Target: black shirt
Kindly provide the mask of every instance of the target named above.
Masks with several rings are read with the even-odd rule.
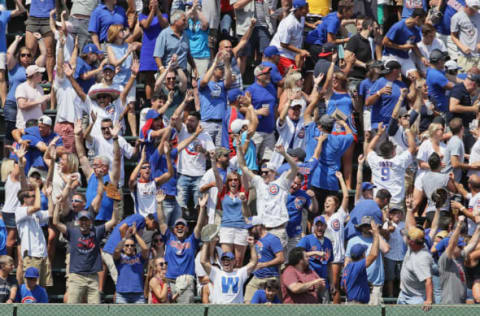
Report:
[[[11,275],[10,275],[6,278],[8,279],[2,279],[4,278],[0,277],[0,303],[6,303],[7,301],[10,297],[11,293],[11,289],[18,286],[15,276]]]
[[[455,85],[451,91],[450,97],[454,98],[458,100],[460,105],[465,106],[472,106],[472,103],[470,95],[463,83],[460,83]],[[458,117],[462,119],[463,125],[466,128],[468,128],[471,121],[475,119],[475,112],[460,113],[456,113],[450,112],[449,118],[450,120],[454,118]]]
[[[345,49],[355,54],[357,60],[366,63],[372,60],[372,48],[369,40],[360,35],[360,32],[351,37],[347,44]],[[366,75],[366,68],[359,67],[354,65],[348,76],[353,78],[364,79]]]

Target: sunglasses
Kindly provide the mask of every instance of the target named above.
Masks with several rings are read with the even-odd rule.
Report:
[[[261,171],[261,175],[265,175],[269,173],[269,171]]]
[[[124,247],[128,248],[132,248],[136,246],[133,244],[125,244]]]
[[[84,201],[80,199],[72,199],[71,202],[74,203],[81,203]]]
[[[152,168],[148,165],[145,165],[140,168],[142,169],[148,169]]]
[[[228,182],[233,182],[234,181],[239,182],[239,179],[235,178],[231,178],[233,179],[228,179]]]
[[[166,262],[161,262],[157,263],[157,265],[163,267],[163,266],[167,266],[169,264]]]
[[[168,81],[173,81],[177,78],[173,77],[170,77],[165,79]]]
[[[29,54],[25,54],[23,53],[19,55],[22,57],[30,57],[33,55]]]
[[[154,239],[153,242],[162,242],[162,239]]]
[[[26,195],[27,198],[31,198],[35,197],[35,195]]]
[[[101,127],[101,130],[104,131],[105,131],[109,130],[113,127],[111,126],[107,127]]]

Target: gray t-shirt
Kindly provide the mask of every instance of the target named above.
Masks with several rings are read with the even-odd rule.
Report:
[[[100,2],[99,0],[73,0],[72,2],[72,6],[70,14],[73,15],[78,14],[88,16],[90,16],[92,12]]]
[[[448,258],[446,250],[441,256],[438,262],[440,279],[441,284],[442,294],[441,304],[461,304],[465,303],[466,297],[466,278],[463,265],[464,259],[463,257],[458,258],[458,260]]]
[[[401,270],[400,281],[401,279],[400,287],[405,296],[410,297],[425,297],[426,294],[425,289],[425,280],[432,277],[432,271],[433,259],[430,253],[424,248],[418,252],[414,252],[409,248],[406,253]]]
[[[428,201],[427,208],[426,212],[434,212],[436,209],[435,204],[431,198],[433,193],[440,188],[446,188],[449,181],[449,174],[438,172],[427,171],[421,180],[422,188],[425,195]],[[451,199],[447,198],[446,203],[439,209],[442,210],[447,211],[449,210],[450,200]]]
[[[455,14],[453,16],[451,20],[451,33],[458,33],[458,35],[460,42],[472,50],[472,52],[476,51],[476,45],[480,40],[479,36],[480,22],[480,14],[476,13],[470,17],[461,9]],[[459,53],[463,53],[460,49]]]
[[[457,168],[453,169],[451,163],[451,156],[453,155],[458,156],[459,161],[462,163],[464,162],[464,158],[465,152],[463,141],[457,135],[453,135],[450,139],[447,144],[444,161],[445,163],[445,167],[443,171],[445,173],[449,173],[453,170],[455,182],[460,182],[462,174],[462,168]]]

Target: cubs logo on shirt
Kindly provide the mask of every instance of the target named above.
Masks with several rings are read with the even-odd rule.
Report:
[[[302,127],[298,133],[297,136],[298,138],[303,139],[305,136],[305,127]]]
[[[258,261],[261,257],[261,253],[263,250],[263,243],[261,241],[257,241],[255,245],[256,251],[257,249],[257,253]]]
[[[338,232],[339,231],[341,226],[340,223],[339,219],[334,219],[331,223],[331,227],[334,231]]]
[[[304,197],[296,197],[294,201],[294,202],[296,209],[300,210],[301,209],[305,206],[306,200]]]
[[[274,183],[272,184],[270,184],[268,190],[269,188],[269,193],[272,195],[276,195],[278,194],[280,190],[278,185]]]
[[[35,303],[38,301],[34,298],[36,297],[31,296],[27,296],[23,298],[22,298],[21,302],[24,303]]]

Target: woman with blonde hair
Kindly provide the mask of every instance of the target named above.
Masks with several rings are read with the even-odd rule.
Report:
[[[148,284],[148,304],[156,304],[169,303],[174,300],[170,286],[166,279],[166,272],[168,264],[163,256],[159,256],[154,259],[150,268],[149,269],[151,272],[147,277],[146,283]]]
[[[114,24],[109,27],[107,35],[107,50],[108,63],[112,65],[116,68],[116,73],[113,79],[113,84],[123,86],[119,88],[117,89],[121,91],[128,81],[131,76],[131,68],[134,58],[132,53],[140,47],[142,44],[137,42],[129,44],[126,41],[129,35],[128,30],[125,30],[123,25]],[[136,88],[130,89],[126,99],[126,103],[129,107],[128,120],[133,136],[137,136],[137,132],[135,114],[134,103],[136,99]],[[136,86],[136,82],[133,85],[134,88]]]
[[[299,71],[289,71],[285,77],[284,86],[284,90],[280,96],[278,110],[280,114],[285,106],[289,107],[289,95],[296,95],[298,90],[302,92],[299,96],[299,98],[292,101],[301,105],[301,111],[300,116],[302,117],[307,105],[310,103],[311,99],[309,95],[302,91],[304,84],[304,79]]]
[[[442,166],[444,166],[443,160],[446,150],[447,146],[443,141],[444,131],[444,127],[442,123],[431,123],[428,129],[428,138],[423,141],[418,150],[417,155],[418,169],[414,185],[413,200],[414,209],[420,205],[423,199],[422,179],[424,175],[430,168],[428,162],[430,155],[434,153],[437,153],[442,161]]]

